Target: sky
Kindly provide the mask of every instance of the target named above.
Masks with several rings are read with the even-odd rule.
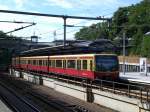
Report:
[[[143,0],[0,0],[0,10],[7,10],[22,11],[39,13],[52,14],[62,15],[75,16],[97,17],[99,17],[99,16],[108,18],[112,17],[113,13],[120,7],[130,6],[130,5],[138,3]],[[8,35],[12,35],[24,37],[29,37],[33,35],[36,35],[40,37],[39,40],[41,42],[50,42],[54,40],[55,39],[60,40],[58,39],[63,39],[63,20],[64,19],[60,18],[42,17],[36,16],[21,15],[4,13],[0,13],[0,21],[14,21],[29,22],[33,22],[37,23],[36,25],[10,34]],[[99,22],[101,21],[89,20],[69,19],[67,19],[67,24],[70,25],[84,26],[88,26],[95,23]],[[20,24],[12,23],[0,22],[0,30],[4,32],[7,32],[27,25],[29,24]],[[67,33],[66,38],[69,39],[74,39],[74,34],[79,31],[82,27],[67,27]],[[56,35],[54,37],[54,31]]]

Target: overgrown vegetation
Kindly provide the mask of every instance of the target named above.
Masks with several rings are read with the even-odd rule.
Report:
[[[112,18],[112,21],[109,28],[107,22],[103,23],[94,24],[89,27],[85,27],[75,34],[75,38],[78,39],[88,40],[92,40],[104,38],[111,39],[112,41],[116,41],[118,39],[122,39],[123,32],[126,32],[126,39],[129,39],[128,44],[132,45],[128,52],[129,55],[140,55],[148,57],[150,57],[150,36],[148,36],[144,35],[148,32],[150,32],[150,0],[143,0],[143,1],[135,5],[130,6],[126,7],[119,8],[114,14]],[[130,41],[131,40],[133,41]]]

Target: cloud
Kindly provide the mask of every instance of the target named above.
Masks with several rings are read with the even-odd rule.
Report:
[[[50,4],[47,5],[51,5],[52,7],[52,5],[57,6],[64,8],[73,8],[73,4],[70,2],[68,1],[70,0],[66,1],[68,0],[48,0],[46,1]]]
[[[39,1],[33,0],[13,0],[13,5],[9,2],[5,4],[4,5],[1,1],[0,4],[0,9],[7,10],[21,10],[33,12],[46,13],[54,12],[56,14],[65,14],[69,15],[86,16],[93,16],[91,17],[98,16],[102,16],[106,14],[111,13],[119,7],[131,4],[133,3],[131,0],[129,4],[129,2],[121,0],[71,0],[37,0]],[[21,15],[10,14],[6,14],[0,13],[0,20],[13,21],[13,20],[17,21],[36,22],[37,24],[36,26],[27,28],[28,29],[21,30],[17,32],[14,32],[13,35],[20,36],[31,36],[35,31],[35,34],[40,36],[41,37],[40,41],[52,41],[53,39],[53,31],[56,30],[57,34],[62,34],[62,35],[57,35],[57,39],[63,39],[63,24],[63,19],[59,18],[55,18],[45,17]],[[90,21],[75,19],[67,19],[67,24],[73,25],[84,26],[88,26],[95,23],[100,22],[98,21]],[[22,26],[24,26],[24,24],[16,24],[0,23],[0,30],[2,30],[6,32]],[[83,27],[72,27],[74,28],[67,27],[67,32],[71,32],[67,34],[67,39],[73,39],[74,35],[74,33]],[[42,4],[46,4],[46,6],[44,5]],[[41,34],[43,35],[38,35]]]
[[[14,0],[14,1],[16,5],[17,10],[18,9],[22,9],[23,8],[25,3],[29,1],[27,0]]]
[[[44,5],[56,6],[67,9],[69,8],[76,9],[83,8],[81,9],[85,8],[86,9],[87,7],[91,7],[93,8],[95,6],[100,6],[98,7],[104,6],[102,7],[111,6],[119,5],[120,4],[120,0],[93,0],[95,1],[91,0],[45,0],[50,4],[46,4]]]

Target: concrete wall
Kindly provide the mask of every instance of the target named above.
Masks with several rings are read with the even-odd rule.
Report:
[[[122,112],[150,112],[150,104],[146,103],[147,102],[142,103],[138,100],[134,98],[130,98],[126,96],[118,95],[109,92],[93,89],[92,88],[91,93],[93,97],[93,103],[99,104],[109,108],[111,108],[118,111]],[[65,82],[61,82],[57,80],[44,77],[42,77],[42,79],[43,85],[44,85],[62,93],[75,97],[85,101],[87,101],[87,100],[89,96],[87,90],[87,88],[84,88],[84,87],[71,84],[69,84]],[[23,77],[24,79],[34,83],[39,84],[41,79],[40,78],[39,76],[35,76],[28,73],[22,72]],[[10,73],[14,74],[12,73],[16,74],[13,76],[17,77],[19,76],[19,75],[18,71],[12,70],[13,72]],[[146,110],[147,108],[147,111]]]
[[[19,77],[20,77],[20,72],[19,71],[15,71],[14,76]]]
[[[42,80],[43,78],[43,85],[54,89],[55,87],[55,80],[53,79],[43,77]]]
[[[73,84],[68,84],[63,82],[55,81],[55,90],[63,93],[69,95],[80,99],[86,101],[86,88],[78,86],[72,85]]]
[[[39,76],[32,75],[28,73],[24,72],[22,72],[23,78],[24,79],[35,84],[40,84]]]
[[[86,96],[87,98],[86,93],[86,88],[80,87],[81,86],[76,86],[71,84],[63,83],[65,82],[60,82],[56,80],[48,78],[43,77],[42,80],[43,78],[43,85],[47,86],[48,87],[55,89],[55,90],[68,95],[78,98],[82,100],[86,101]]]
[[[139,110],[138,103],[140,101],[133,98],[129,98],[124,96],[118,95],[111,93],[97,90],[93,89],[92,90],[92,91],[94,95],[94,103],[96,103],[110,108],[110,107],[115,110],[117,110],[121,112],[139,112]]]

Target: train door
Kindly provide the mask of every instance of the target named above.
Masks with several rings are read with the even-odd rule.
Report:
[[[64,72],[62,73],[67,74],[66,71],[66,60],[64,58],[63,63],[63,70]]]
[[[77,66],[78,74],[76,75],[80,76],[81,74],[81,60],[79,58],[77,61]]]
[[[92,60],[88,60],[88,71],[93,71],[93,61]]]
[[[47,60],[47,73],[49,73],[50,60],[48,55]]]

